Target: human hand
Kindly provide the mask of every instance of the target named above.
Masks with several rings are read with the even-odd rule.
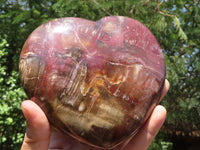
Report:
[[[27,123],[27,127],[23,143],[21,149],[22,150],[78,150],[100,150],[97,148],[93,148],[84,144],[83,144],[60,132],[50,127],[50,125],[44,113],[37,104],[36,105],[33,101],[27,100],[22,103],[22,109]],[[120,145],[114,149],[112,150],[146,150],[160,129],[165,120],[166,116],[166,110],[163,106],[159,105],[154,108],[154,109],[151,115],[139,132],[132,138],[130,138]],[[169,83],[166,79],[165,84],[161,95],[161,99],[164,97],[167,92],[169,88]]]

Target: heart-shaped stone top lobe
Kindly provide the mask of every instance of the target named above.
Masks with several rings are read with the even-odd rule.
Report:
[[[131,18],[116,16],[112,16],[103,18],[96,22],[78,18],[62,18],[53,20],[38,27],[28,38],[21,53],[20,60],[20,71],[22,84],[29,98],[36,102],[42,108],[52,125],[56,128],[64,132],[85,143],[95,146],[105,148],[112,148],[130,136],[136,133],[147,119],[155,106],[159,101],[165,78],[165,64],[163,55],[160,47],[157,41],[150,31],[143,25],[139,22]]]

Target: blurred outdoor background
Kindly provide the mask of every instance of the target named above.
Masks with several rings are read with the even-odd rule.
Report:
[[[167,118],[163,127],[148,150],[200,150],[200,0],[56,0],[1,0],[0,3],[0,150],[19,150],[22,142],[26,126],[24,118],[21,109],[21,102],[27,98],[22,88],[19,77],[18,66],[20,52],[27,37],[35,28],[44,23],[55,18],[64,17],[79,17],[96,21],[104,16],[117,15],[130,17],[140,21],[149,28],[156,37],[162,48],[166,62],[166,77],[169,81],[171,85],[170,90],[167,95],[160,103],[165,106],[168,112]]]

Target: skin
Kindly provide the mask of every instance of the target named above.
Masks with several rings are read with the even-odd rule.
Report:
[[[33,101],[27,100],[23,102],[22,103],[22,109],[27,123],[27,127],[23,143],[21,149],[22,150],[58,150],[100,150],[97,148],[93,148],[77,141],[66,135],[65,135],[51,127],[44,113],[37,104],[36,105]],[[139,132],[133,137],[132,137],[125,141],[116,148],[113,150],[146,150],[160,129],[164,122],[167,114],[166,110],[163,106],[159,105],[157,105],[154,109],[151,115]],[[169,89],[169,82],[165,79],[165,83],[160,100],[165,96]]]

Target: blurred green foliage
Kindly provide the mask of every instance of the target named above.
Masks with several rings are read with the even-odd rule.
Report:
[[[1,145],[0,149],[19,149],[20,146],[23,139],[24,134],[23,133],[25,129],[25,125],[23,116],[21,112],[21,106],[20,108],[21,100],[25,98],[25,94],[19,82],[19,74],[17,70],[9,70],[9,65],[11,65],[8,60],[9,55],[12,51],[9,46],[9,44],[7,41],[8,36],[4,35],[5,36],[0,36],[0,87],[0,145]]]
[[[111,0],[60,0],[56,1],[50,0],[2,0],[0,3],[0,149],[19,149],[22,141],[25,130],[25,123],[21,109],[20,104],[26,97],[20,83],[18,68],[19,57],[21,49],[28,35],[37,27],[43,23],[58,17],[79,17],[92,20],[97,20],[105,16],[116,15],[127,16],[138,20],[147,26],[153,33],[156,37],[162,48],[165,56],[166,64],[166,78],[170,81],[171,87],[169,92],[162,102],[168,111],[167,119],[162,131],[156,138],[148,150],[171,150],[174,144],[166,137],[169,133],[175,136],[177,131],[183,132],[188,135],[192,132],[200,129],[200,44],[200,1],[174,0],[139,0],[123,0],[119,1]]]

